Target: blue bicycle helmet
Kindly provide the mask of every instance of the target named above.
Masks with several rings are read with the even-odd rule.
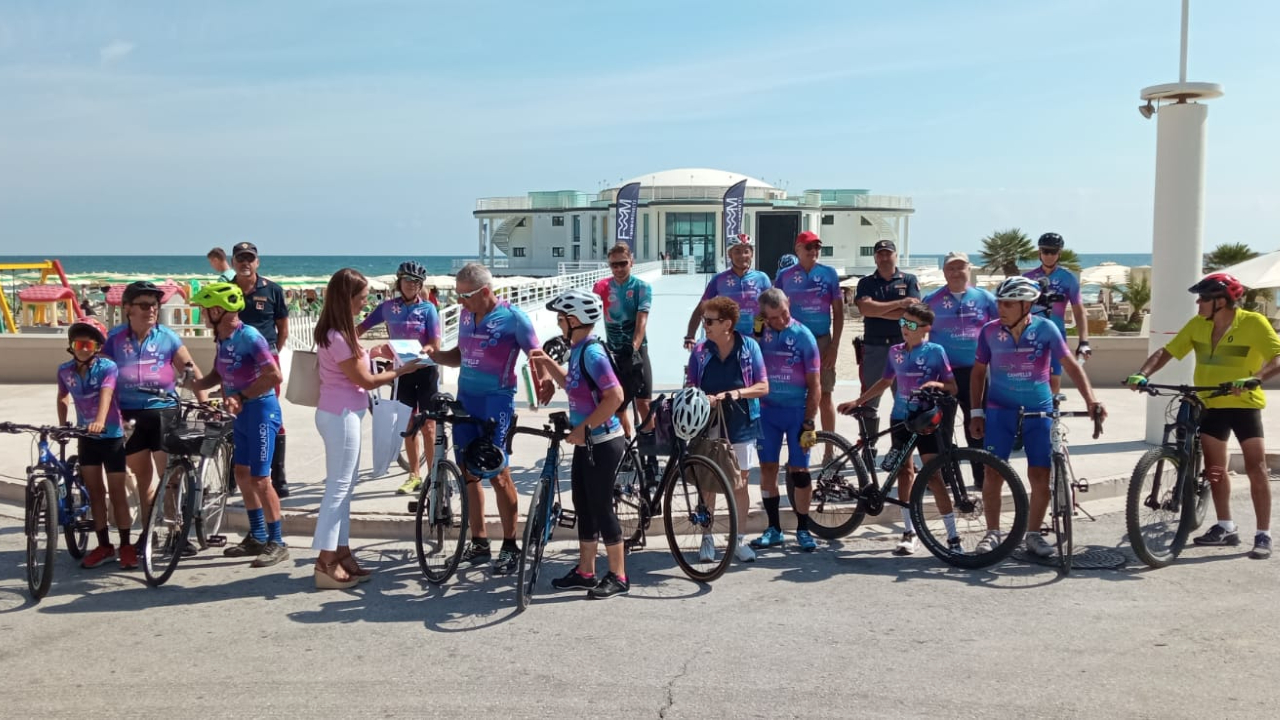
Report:
[[[797,256],[793,254],[785,254],[778,260],[778,272],[782,271],[799,263],[799,260]]]

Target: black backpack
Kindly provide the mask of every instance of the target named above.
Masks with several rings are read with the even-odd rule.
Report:
[[[617,412],[621,412],[626,409],[633,400],[634,391],[630,382],[631,374],[623,374],[613,352],[605,342],[596,336],[589,336],[579,360],[579,374],[584,378],[598,403],[600,396],[600,389],[585,367],[585,359],[586,347],[593,343],[600,344],[609,362],[612,371],[624,390],[624,399]]]

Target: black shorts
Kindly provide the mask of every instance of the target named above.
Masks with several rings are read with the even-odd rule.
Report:
[[[158,452],[163,450],[163,439],[168,431],[178,420],[178,408],[169,408],[130,410],[121,410],[122,418],[126,423],[131,420],[135,423],[133,431],[124,447],[125,455],[131,455],[144,451]]]
[[[932,434],[918,436],[916,443],[915,449],[922,454],[929,454],[933,455],[939,453],[937,434],[936,432]],[[891,436],[893,448],[903,447],[910,438],[912,433],[904,427],[893,430]]]
[[[121,473],[126,471],[126,462],[125,444],[123,436],[115,438],[79,438],[78,443],[78,457],[81,467],[103,466],[108,473]]]
[[[614,353],[619,372],[623,377],[619,378],[623,386],[624,394],[623,409],[634,399],[647,400],[652,399],[652,371],[646,345],[642,345],[637,354],[629,344],[619,352]]]
[[[439,367],[431,366],[404,375],[399,378],[396,395],[396,400],[400,403],[410,407],[416,412],[420,412],[426,409],[428,401],[438,392],[439,384]]]
[[[1247,408],[1210,408],[1205,410],[1201,418],[1200,431],[1201,435],[1208,435],[1221,441],[1226,441],[1232,433],[1239,443],[1247,440],[1264,436],[1260,410]]]

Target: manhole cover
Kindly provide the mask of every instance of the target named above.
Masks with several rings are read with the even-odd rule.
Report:
[[[1072,568],[1085,570],[1096,569],[1113,569],[1118,568],[1126,564],[1128,560],[1124,554],[1116,550],[1098,546],[1087,546],[1082,549],[1077,548],[1073,555]],[[1051,567],[1058,567],[1059,563],[1056,555],[1047,558],[1043,558],[1029,553],[1023,548],[1018,548],[1011,555],[1014,559],[1024,562]]]

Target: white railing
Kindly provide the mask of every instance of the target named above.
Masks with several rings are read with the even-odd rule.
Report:
[[[564,275],[583,272],[606,269],[608,268],[608,263],[599,261],[572,261],[568,262],[560,262],[558,265],[558,275]]]
[[[662,274],[695,274],[697,271],[697,260],[692,257],[686,257],[684,258],[670,259],[661,261],[662,267]]]
[[[452,262],[451,266],[454,271],[460,270],[466,265],[472,263],[477,262],[491,269],[510,269],[510,258],[495,256],[491,262],[486,258],[455,258]]]

